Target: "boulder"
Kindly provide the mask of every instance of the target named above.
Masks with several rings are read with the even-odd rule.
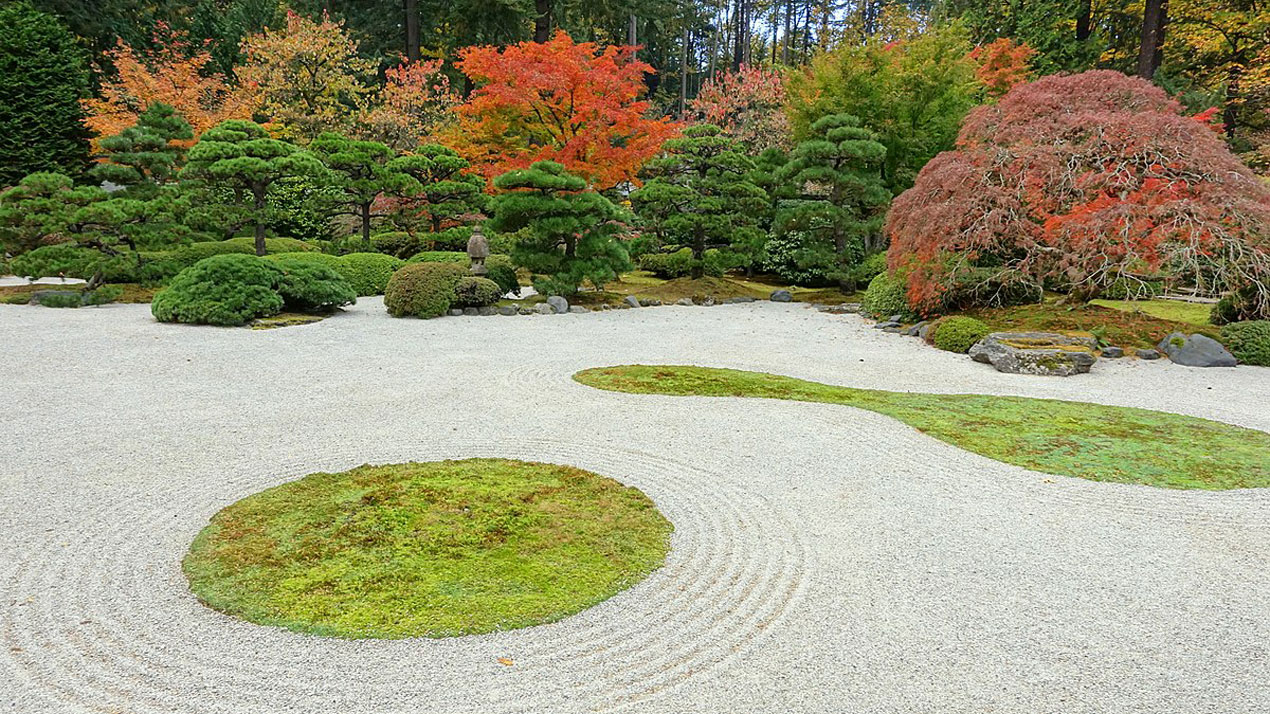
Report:
[[[860,309],[859,303],[844,303],[842,304],[825,306],[824,311],[830,314],[849,314],[858,313]]]
[[[624,300],[624,302],[627,306],[637,308],[642,306],[638,298],[634,296],[627,296]]]
[[[547,298],[546,304],[550,305],[556,314],[564,314],[569,312],[569,304],[567,300],[561,296],[553,295]]]
[[[507,305],[498,308],[498,314],[505,316],[512,316],[516,315],[518,311],[515,306]]]
[[[873,327],[875,329],[887,330],[891,328],[898,328],[901,324],[897,321],[890,320],[884,321],[874,324]]]
[[[1161,358],[1161,353],[1157,350],[1147,348],[1149,349],[1138,349],[1135,354],[1139,359],[1148,360],[1157,360]]]
[[[991,365],[1000,372],[1052,376],[1068,376],[1088,372],[1097,359],[1094,353],[1098,343],[1092,336],[1088,337],[1036,332],[1019,332],[1015,333],[991,333],[970,348],[969,355],[975,361]]]
[[[659,306],[663,305],[660,299],[653,298],[641,301],[645,307]]]
[[[676,301],[676,305],[685,306],[691,306],[695,304],[692,299],[688,297],[684,297]]]
[[[570,314],[571,313],[576,314],[587,313],[591,311],[587,308],[582,306],[570,306],[568,310]]]
[[[479,315],[484,316],[492,316],[497,314],[498,312],[496,308],[492,306],[483,306],[478,309]]]
[[[551,315],[556,313],[555,307],[548,303],[539,303],[535,306],[535,310],[538,314],[547,315]]]
[[[463,309],[462,314],[465,316],[475,316],[479,315],[479,310],[475,307],[467,307]]]
[[[448,311],[448,315],[455,317],[463,315],[463,310],[458,308],[453,308]]]
[[[924,341],[928,341],[929,334],[932,327],[933,323],[928,322],[920,322],[916,335],[920,339]]]
[[[1164,339],[1157,347],[1159,351],[1167,355],[1174,363],[1194,367],[1234,367],[1237,363],[1236,358],[1217,341],[1204,335],[1198,334],[1189,335],[1176,331]]]
[[[703,300],[701,304],[707,307],[713,306],[716,304],[716,300],[714,296],[706,296]]]
[[[899,314],[895,314],[890,316],[887,320],[889,322],[903,322],[903,315]]]
[[[1124,352],[1122,348],[1114,346],[1107,346],[1100,350],[1100,357],[1114,359],[1124,357]]]
[[[903,334],[907,336],[920,336],[929,323],[926,321],[921,321],[903,330]]]
[[[793,298],[791,293],[789,290],[781,289],[773,291],[770,295],[770,300],[774,302],[792,302]]]

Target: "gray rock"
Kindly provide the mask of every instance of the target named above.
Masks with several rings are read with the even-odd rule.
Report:
[[[993,365],[999,372],[1053,376],[1068,376],[1088,372],[1097,359],[1093,352],[1097,345],[1095,338],[1064,335],[1055,333],[1022,332],[1018,333],[992,333],[971,347],[969,354],[974,361]]]
[[[1195,367],[1234,367],[1237,363],[1237,359],[1218,342],[1204,335],[1198,334],[1187,335],[1180,332],[1175,332],[1164,339],[1156,348],[1165,354],[1176,364]]]
[[[515,316],[518,312],[517,307],[508,305],[509,306],[503,306],[498,308],[498,314],[505,316]]]
[[[845,303],[841,304],[825,306],[823,311],[832,314],[851,314],[859,312],[859,304],[853,303]]]
[[[706,296],[701,304],[707,307],[714,306],[716,303],[716,299],[712,296]]]
[[[628,296],[624,299],[624,303],[630,307],[636,308],[641,307],[639,299],[634,296]]]
[[[889,325],[881,329],[882,331],[887,333],[902,334],[904,333],[904,329],[899,325]]]
[[[903,322],[903,315],[899,314],[895,314],[888,317],[887,321],[894,322]]]
[[[923,329],[927,327],[928,323],[927,321],[921,321],[903,330],[903,334],[907,336],[917,336],[921,333]]]
[[[567,300],[561,296],[553,295],[547,298],[546,304],[550,305],[554,310],[556,314],[564,314],[569,312],[569,304]]]
[[[587,308],[582,306],[578,306],[570,306],[568,311],[575,314],[588,313],[591,311]]]
[[[535,310],[538,314],[547,315],[551,315],[556,313],[555,307],[548,303],[539,303],[535,306]]]
[[[932,323],[924,322],[919,324],[920,326],[915,335],[925,342],[928,338]]]
[[[646,307],[650,307],[661,306],[662,304],[661,299],[652,298],[650,299],[646,299],[641,301],[642,305]]]
[[[455,308],[448,311],[448,315],[454,317],[461,316],[464,314],[462,309]]]
[[[1122,348],[1114,346],[1108,346],[1100,349],[1100,357],[1105,358],[1117,359],[1124,356],[1124,352]]]
[[[774,302],[783,302],[787,303],[793,301],[792,293],[788,290],[780,289],[773,291],[770,295],[770,300]]]
[[[1161,353],[1154,349],[1146,348],[1148,349],[1138,349],[1135,354],[1139,359],[1148,360],[1157,360],[1161,358]]]
[[[692,299],[688,297],[684,297],[676,301],[675,305],[686,306],[693,306],[694,304]]]
[[[809,305],[809,307],[819,312],[827,312],[830,310],[830,306],[818,303],[814,303]]]
[[[462,310],[462,314],[465,316],[475,316],[479,315],[479,310],[475,307],[467,307]]]
[[[896,321],[891,321],[889,320],[876,323],[872,328],[877,329],[885,330],[889,328],[895,328],[900,326],[900,323]]]
[[[498,312],[496,308],[492,306],[484,306],[477,309],[480,316],[492,316],[498,314]]]
[[[527,304],[521,304],[518,309],[519,314],[524,315],[537,314],[536,306]]]

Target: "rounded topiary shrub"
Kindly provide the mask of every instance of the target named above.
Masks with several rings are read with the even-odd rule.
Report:
[[[466,266],[471,261],[465,252],[453,251],[424,251],[412,255],[407,261],[408,263],[437,262],[459,263]]]
[[[284,255],[275,257],[272,262],[284,271],[284,275],[278,286],[278,291],[288,308],[302,311],[331,309],[355,303],[357,294],[345,278],[335,267],[310,259],[308,255],[298,254],[292,256]]]
[[[385,293],[388,283],[395,272],[406,263],[400,259],[389,255],[377,253],[351,253],[340,258],[336,267],[345,277],[359,296],[381,295]]]
[[[499,285],[490,279],[472,276],[461,278],[455,286],[452,306],[457,308],[474,307],[486,307],[495,304],[501,297],[503,292]]]
[[[1270,366],[1270,320],[1254,320],[1227,324],[1222,329],[1221,334],[1223,343],[1241,363],[1260,366]]]
[[[874,277],[870,282],[862,302],[862,309],[867,313],[875,317],[883,318],[898,314],[903,318],[910,318],[913,314],[907,302],[905,284],[888,273],[884,272]]]
[[[388,232],[378,234],[371,237],[371,244],[375,251],[391,256],[404,258],[414,254],[420,250],[421,243],[417,238],[406,232]]]
[[[151,304],[152,313],[159,321],[219,325],[241,325],[255,318],[277,314],[284,307],[284,300],[277,290],[284,278],[284,271],[269,262],[250,255],[228,254],[204,259],[180,272],[167,288],[157,293]]]
[[[490,254],[485,262],[488,271],[486,277],[499,285],[504,294],[509,293],[519,294],[519,282],[514,264],[509,256],[501,254]],[[437,262],[442,262],[459,264],[466,269],[470,264],[470,259],[465,252],[449,251],[426,251],[415,254],[406,263]]]
[[[984,322],[974,318],[962,316],[943,317],[932,326],[928,335],[935,347],[942,350],[964,354],[968,352],[973,345],[992,331]]]
[[[467,267],[453,263],[440,263],[422,262],[405,265],[392,276],[385,291],[384,302],[389,314],[395,317],[412,317],[429,318],[443,315],[449,308],[454,297],[454,288],[461,279],[467,276]]]

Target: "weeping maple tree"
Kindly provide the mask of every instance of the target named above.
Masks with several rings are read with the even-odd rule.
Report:
[[[1161,277],[1212,294],[1238,292],[1246,297],[1249,315],[1270,315],[1270,190],[1232,154],[1203,118],[1183,116],[1179,104],[1150,82],[1111,71],[1093,71],[1071,76],[1052,76],[1014,87],[996,104],[977,108],[965,119],[954,151],[942,153],[923,168],[914,186],[895,199],[885,227],[891,241],[889,266],[906,274],[909,302],[914,308],[929,312],[947,305],[952,295],[982,294],[972,283],[1017,278],[1067,290],[1076,301],[1092,298],[1114,283],[1133,290]]]
[[[644,98],[646,87],[643,77],[653,69],[633,56],[636,48],[612,46],[601,49],[594,43],[577,43],[562,31],[545,43],[524,42],[499,50],[489,45],[462,50],[457,66],[478,86],[457,110],[458,122],[448,142],[488,179],[545,160],[559,163],[597,189],[606,189],[634,178],[643,162],[657,154],[665,140],[677,134],[678,126],[667,118],[653,116],[651,103]]]

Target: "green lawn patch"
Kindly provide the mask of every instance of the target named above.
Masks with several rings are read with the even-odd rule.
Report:
[[[1212,327],[1210,320],[1212,304],[1194,303],[1178,300],[1153,299],[1151,300],[1092,300],[1091,304],[1131,313],[1142,313],[1159,319],[1190,324],[1203,327]]]
[[[248,497],[218,512],[194,541],[183,565],[193,591],[208,606],[259,624],[279,626],[306,633],[347,638],[442,637],[513,629],[554,621],[594,605],[633,585],[664,563],[672,527],[642,492],[589,472],[565,466],[496,459],[360,466],[342,473],[316,473]]]
[[[1150,410],[1054,400],[966,394],[951,395],[895,392],[835,386],[765,373],[700,367],[631,365],[584,370],[573,377],[582,384],[611,391],[688,396],[770,398],[846,405],[874,411],[897,419],[933,437],[984,456],[1037,471],[1080,478],[1172,488],[1216,490],[1270,486],[1270,433],[1203,419]]]

